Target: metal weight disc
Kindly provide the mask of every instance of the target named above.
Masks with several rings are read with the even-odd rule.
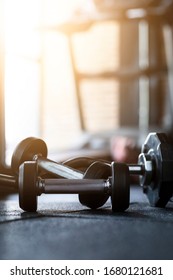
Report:
[[[147,137],[145,141],[141,151],[145,158],[149,157],[152,161],[153,168],[152,177],[149,184],[145,182],[143,185],[142,180],[140,182],[144,192],[147,196],[151,206],[164,207],[172,196],[173,192],[172,181],[173,183],[173,147],[168,138],[166,134],[162,133],[150,133]],[[139,165],[141,162],[141,157],[139,157]]]
[[[123,163],[117,163],[113,162],[111,165],[112,173],[112,191],[111,195],[112,207],[112,211],[115,212],[120,212],[124,211],[129,207],[130,195],[130,178],[129,169],[127,165]]]
[[[23,162],[33,160],[34,155],[40,155],[43,157],[47,157],[47,146],[45,142],[41,139],[33,137],[28,137],[20,142],[15,149],[12,156],[11,165],[12,170],[18,175],[19,167]]]
[[[89,166],[85,173],[83,178],[86,179],[109,179],[107,178],[111,176],[111,168],[109,164],[106,164],[102,162],[98,162],[96,161]],[[100,207],[105,204],[109,197],[109,195],[107,194],[102,193],[98,193],[96,194],[79,194],[79,200],[81,204],[86,206],[92,209],[96,209]]]
[[[37,197],[36,186],[37,170],[37,166],[36,162],[32,161],[27,161],[29,162],[25,162],[19,166],[19,183],[18,181],[19,188],[19,205],[22,210],[29,212],[36,212],[37,208]]]

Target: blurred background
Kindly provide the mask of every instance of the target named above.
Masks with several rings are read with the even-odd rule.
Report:
[[[171,0],[159,1],[149,0],[143,1],[129,0],[9,0],[0,0],[0,156],[1,168],[6,165],[10,165],[11,157],[14,148],[23,138],[31,136],[40,137],[46,141],[49,151],[49,157],[59,161],[76,156],[89,156],[120,160],[136,160],[137,151],[150,131],[163,131],[172,134],[173,84],[172,80],[173,62],[172,19],[173,5]],[[128,147],[132,156],[122,153]]]

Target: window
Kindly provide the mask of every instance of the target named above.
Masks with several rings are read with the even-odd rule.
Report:
[[[69,50],[68,39],[66,35],[53,29],[57,27],[59,23],[70,15],[76,8],[80,4],[90,2],[85,0],[81,1],[73,0],[69,1],[37,0],[6,0],[5,2],[5,128],[5,132],[7,152],[7,162],[10,163],[11,155],[17,143],[27,136],[34,136],[43,138],[48,145],[50,153],[72,147],[80,138],[83,133],[80,126],[80,119],[75,86]],[[97,78],[90,81],[85,79],[80,83],[80,87],[83,113],[85,124],[85,132],[93,133],[101,131],[106,131],[114,129],[118,126],[118,102],[119,98],[118,87],[118,83],[113,79],[109,79],[97,80]],[[118,66],[118,59],[116,55],[118,43],[112,34],[118,34],[118,26],[111,23],[93,26],[88,32],[74,35],[72,39],[75,53],[76,66],[80,71],[97,72],[101,67],[105,71],[111,71]],[[106,34],[106,39],[101,38],[103,33]],[[87,10],[93,7],[86,6]]]

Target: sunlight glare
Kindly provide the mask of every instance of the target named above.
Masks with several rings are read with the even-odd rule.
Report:
[[[18,142],[22,139],[31,135],[37,136],[41,136],[41,107],[43,103],[42,89],[41,82],[42,65],[41,63],[42,55],[44,55],[42,47],[42,35],[37,29],[42,25],[56,23],[60,20],[69,16],[74,11],[75,7],[83,2],[78,0],[63,0],[59,1],[51,0],[5,0],[5,7],[4,15],[5,25],[5,132],[7,153],[7,162],[10,162],[11,153]],[[63,64],[66,59],[66,52],[63,55],[62,44],[59,45],[61,55],[60,57],[59,63]],[[54,54],[59,52],[57,48]]]

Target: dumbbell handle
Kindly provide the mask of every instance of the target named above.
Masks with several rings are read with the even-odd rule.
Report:
[[[73,179],[68,179],[70,180],[64,179],[44,179],[38,178],[37,181],[37,195],[41,195],[42,193],[49,194],[82,194],[99,193],[103,193],[110,194],[110,189],[111,186],[110,179],[105,180],[101,179],[77,179],[79,180]]]
[[[97,193],[111,194],[111,177],[106,180],[102,179],[85,179],[79,178],[73,179],[69,178],[68,180],[64,179],[55,179],[57,178],[50,179],[46,179],[38,178],[37,181],[37,195],[41,195],[42,193],[49,194],[87,194],[94,193],[99,192]],[[141,175],[143,174],[143,170],[144,166],[142,165],[138,165],[132,164],[128,166],[130,174]],[[81,177],[83,177],[83,173],[80,173]],[[73,173],[70,174],[73,178]],[[63,170],[63,165],[62,167],[62,172]]]
[[[83,173],[77,170],[65,165],[61,164],[58,163],[53,161],[46,158],[40,157],[38,155],[37,159],[35,156],[34,159],[35,160],[36,160],[38,165],[41,169],[45,170],[57,176],[57,175],[64,178],[69,179],[82,179],[83,177]]]
[[[110,179],[105,180],[101,179],[85,179],[79,178],[78,180],[69,178],[71,179],[68,180],[64,179],[44,179],[38,178],[37,183],[38,195],[41,195],[42,193],[49,194],[80,194],[97,192],[101,193],[101,192],[109,194],[111,193],[111,186]],[[141,165],[128,165],[130,174],[142,175],[143,173],[143,166]]]
[[[0,174],[0,186],[6,186],[16,188],[18,187],[17,180],[15,176],[8,175],[4,174]]]
[[[135,164],[127,164],[127,165],[129,169],[130,175],[143,175],[145,167],[143,166],[145,165]]]

